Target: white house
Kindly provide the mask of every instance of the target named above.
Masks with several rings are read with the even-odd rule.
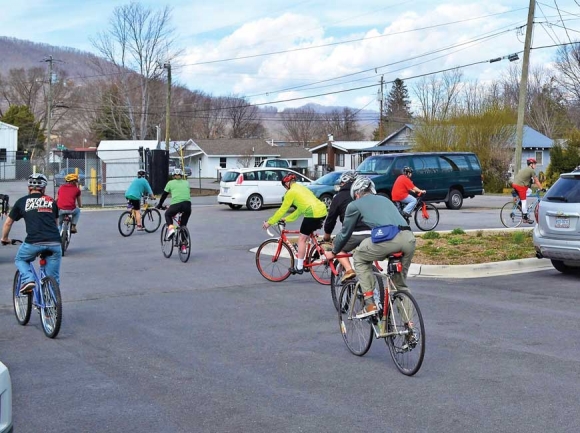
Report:
[[[0,122],[0,179],[16,179],[16,156],[18,137],[18,127],[2,122]]]
[[[332,146],[334,155],[334,161],[328,161],[328,142],[319,145],[309,149],[313,156],[315,166],[318,170],[322,170],[329,166],[334,170],[352,170],[357,168],[359,164],[363,161],[368,154],[361,153],[361,150],[374,147],[378,145],[379,141],[336,141],[330,140]]]
[[[103,174],[103,188],[108,192],[114,192],[125,191],[136,176],[138,171],[141,167],[140,162],[139,148],[154,150],[158,148],[158,140],[102,140],[97,149],[97,157],[104,163]]]

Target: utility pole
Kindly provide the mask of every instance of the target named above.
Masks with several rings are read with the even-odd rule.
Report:
[[[53,71],[53,64],[54,60],[51,54],[49,57],[42,60],[49,63],[49,78],[48,82],[49,86],[48,93],[47,118],[47,140],[45,156],[45,167],[44,174],[48,176],[49,162],[49,157],[51,137],[51,131],[52,127],[51,123],[52,109],[52,93]]]
[[[530,0],[526,30],[522,68],[522,73],[520,82],[518,106],[516,133],[515,155],[514,166],[514,175],[519,172],[521,165],[521,160],[523,141],[523,131],[527,93],[528,75],[530,51],[533,28],[533,23],[535,11],[535,0]]]
[[[168,89],[167,87],[166,118],[166,127],[165,136],[166,150],[169,151],[170,123],[170,114],[171,92],[171,66],[169,61],[162,66],[167,70],[167,81]]]
[[[383,89],[384,81],[384,76],[381,76],[380,84],[380,88],[378,97],[380,106],[379,130],[379,141],[383,139],[383,102],[384,98],[383,97],[384,93]]]

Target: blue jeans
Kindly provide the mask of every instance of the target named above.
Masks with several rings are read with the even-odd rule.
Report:
[[[15,264],[21,275],[21,283],[24,284],[35,280],[30,269],[29,263],[35,260],[38,253],[43,250],[49,250],[54,253],[50,256],[46,257],[47,262],[45,268],[46,274],[55,278],[60,285],[59,273],[62,254],[61,244],[51,245],[42,245],[23,243],[19,248],[15,258]]]
[[[69,214],[72,215],[71,225],[72,224],[76,226],[78,222],[80,215],[80,208],[78,208],[78,207],[73,210],[59,210],[59,231],[61,230],[64,217],[65,214]]]
[[[417,198],[410,194],[405,198],[399,201],[404,204],[405,204],[404,211],[405,212],[409,214],[410,214],[417,201]]]

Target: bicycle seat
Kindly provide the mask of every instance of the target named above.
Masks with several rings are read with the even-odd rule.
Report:
[[[404,253],[401,251],[399,252],[398,252],[391,254],[386,258],[388,259],[398,259],[403,257]]]
[[[42,250],[38,252],[37,257],[39,257],[42,259],[43,259],[49,256],[53,255],[53,253],[52,251],[47,249],[48,250]]]

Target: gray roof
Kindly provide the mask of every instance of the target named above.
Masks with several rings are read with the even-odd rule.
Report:
[[[311,159],[312,156],[309,151],[305,148],[297,146],[273,146],[263,139],[196,139],[193,140],[206,155],[213,157],[240,157],[252,154],[256,157],[278,157],[286,159]]]

